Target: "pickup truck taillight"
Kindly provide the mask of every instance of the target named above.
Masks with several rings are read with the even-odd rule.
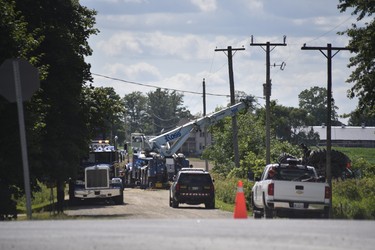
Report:
[[[270,183],[268,186],[268,194],[269,196],[273,196],[274,194],[274,183]]]
[[[325,194],[324,198],[326,199],[330,199],[331,197],[331,190],[329,186],[326,186],[325,189]]]

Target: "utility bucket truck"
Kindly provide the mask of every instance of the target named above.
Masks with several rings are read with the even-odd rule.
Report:
[[[142,174],[139,175],[139,178],[151,180],[151,175],[158,172],[152,164],[159,164],[159,171],[163,171],[163,181],[171,181],[181,168],[185,168],[189,167],[189,162],[183,154],[177,152],[187,140],[193,131],[202,131],[204,128],[214,124],[224,118],[235,115],[240,111],[248,107],[253,100],[250,96],[247,98],[242,100],[238,103],[234,105],[187,123],[170,131],[157,136],[147,137],[142,134],[134,134],[134,139],[138,141],[137,146],[133,149],[133,162],[131,163],[131,169],[132,175],[135,179],[138,175],[137,173],[141,172],[143,167],[137,166],[137,163],[152,155],[153,158],[159,160],[151,161],[149,159],[146,165],[148,170],[147,172],[145,167],[142,172],[149,174],[141,178]],[[160,178],[152,185],[163,186],[164,188],[165,183],[160,184]],[[160,164],[164,164],[164,168],[160,168]],[[133,179],[134,182],[139,182],[139,180]],[[150,183],[146,181],[145,185],[150,184]],[[140,145],[145,147],[140,149]]]

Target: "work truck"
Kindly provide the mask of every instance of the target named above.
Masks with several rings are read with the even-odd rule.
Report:
[[[261,218],[263,215],[265,218],[282,217],[311,217],[328,218],[329,214],[329,206],[331,191],[329,186],[324,177],[318,177],[315,168],[311,166],[303,165],[296,159],[289,159],[282,163],[270,164],[265,167],[261,177],[257,179],[252,189],[251,202],[254,218]]]
[[[207,127],[215,124],[226,117],[235,116],[240,111],[248,108],[253,100],[250,96],[240,100],[241,101],[236,104],[194,120],[176,128],[157,136],[146,136],[141,133],[133,133],[131,137],[131,148],[133,152],[133,162],[128,164],[128,168],[130,173],[127,184],[134,185],[140,184],[145,187],[167,187],[177,173],[183,168],[190,168],[190,163],[182,153],[177,152],[187,140],[192,132],[197,131],[202,131]],[[152,160],[148,159],[151,155]]]
[[[119,151],[114,146],[110,145],[108,140],[93,140],[90,146],[90,151],[87,157],[82,159],[77,176],[75,178],[71,178],[69,182],[69,197],[70,203],[74,205],[80,202],[78,201],[100,199],[111,200],[118,205],[123,204],[123,186],[122,179],[119,175],[118,170],[121,163],[124,160]]]

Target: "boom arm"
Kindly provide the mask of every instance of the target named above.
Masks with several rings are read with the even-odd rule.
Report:
[[[233,116],[241,110],[249,106],[249,102],[251,102],[251,98],[247,98],[238,103],[234,105],[203,117],[185,124],[168,132],[162,134],[158,136],[154,137],[148,141],[149,146],[154,150],[158,151],[162,156],[171,156],[177,152],[178,150],[188,138],[190,134],[193,130],[198,131],[204,129],[204,127],[214,124],[220,120],[228,116]],[[172,145],[168,144],[173,141]]]

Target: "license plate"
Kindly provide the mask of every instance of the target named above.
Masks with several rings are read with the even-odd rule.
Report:
[[[293,207],[299,209],[304,208],[304,203],[295,203],[294,202]]]
[[[162,188],[162,183],[156,183],[155,186],[157,188]]]
[[[199,190],[199,187],[192,187],[191,190],[195,190],[193,191]]]

